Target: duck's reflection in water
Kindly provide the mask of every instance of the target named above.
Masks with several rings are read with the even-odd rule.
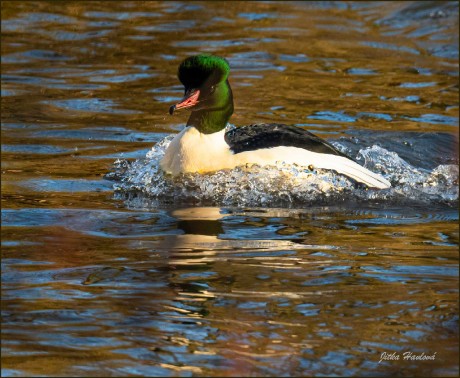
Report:
[[[241,253],[255,251],[276,251],[290,249],[296,249],[307,246],[291,240],[267,240],[255,238],[251,239],[245,238],[238,239],[238,235],[226,233],[226,229],[232,228],[238,223],[238,228],[244,231],[241,227],[248,217],[243,213],[234,214],[229,210],[213,207],[194,207],[190,208],[175,209],[167,214],[177,220],[177,228],[183,233],[174,235],[166,235],[159,241],[155,243],[155,249],[168,252],[169,265],[187,265],[194,266],[221,261],[227,261],[233,256],[241,256]]]
[[[305,289],[290,286],[280,278],[285,270],[297,271],[303,268],[296,251],[310,247],[270,230],[271,239],[264,240],[264,228],[269,228],[262,218],[280,216],[276,211],[235,211],[211,207],[196,207],[172,210],[168,215],[176,219],[180,234],[165,236],[155,244],[155,250],[167,258],[165,268],[168,272],[168,284],[175,294],[164,306],[163,314],[172,322],[183,325],[192,324],[207,334],[199,341],[197,351],[203,355],[225,357],[224,361],[239,361],[228,367],[236,376],[251,369],[251,358],[260,359],[278,357],[281,361],[299,353],[302,348],[313,346],[312,341],[304,342],[307,336],[298,334],[300,329],[310,333],[309,328],[296,319],[267,322],[265,316],[273,310],[270,317],[277,318],[277,312],[305,301]],[[259,336],[285,326],[289,341],[282,348],[274,347],[269,338]],[[194,343],[195,334],[191,332],[186,335],[188,345]],[[306,294],[318,298],[319,293]]]

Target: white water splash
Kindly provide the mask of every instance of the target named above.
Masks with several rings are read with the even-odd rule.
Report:
[[[453,202],[458,201],[458,165],[442,165],[430,172],[424,169],[414,167],[402,159],[395,153],[377,146],[368,147],[359,151],[359,157],[364,159],[366,168],[381,174],[392,182],[392,188],[383,190],[366,189],[344,176],[331,171],[321,170],[312,171],[296,165],[279,164],[267,167],[253,166],[249,168],[243,167],[206,174],[188,173],[173,177],[164,173],[159,167],[159,163],[174,135],[170,135],[155,145],[144,158],[131,163],[125,160],[117,160],[113,171],[106,176],[116,181],[114,185],[115,192],[126,198],[140,197],[147,198],[165,203],[177,202],[231,206],[272,206],[338,202],[353,200],[384,200],[389,201],[405,199],[425,202],[430,201]]]
[[[411,200],[430,201],[457,201],[459,192],[458,187],[459,167],[456,165],[440,165],[431,171],[421,168],[416,168],[404,160],[396,154],[378,146],[371,147],[358,151],[365,159],[365,167],[373,171],[381,174],[391,181],[393,188],[392,193],[399,194]]]

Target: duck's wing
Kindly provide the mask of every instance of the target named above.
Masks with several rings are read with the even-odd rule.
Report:
[[[303,148],[313,152],[342,156],[350,159],[350,157],[342,153],[326,141],[308,131],[298,127],[281,124],[270,123],[272,124],[254,124],[233,129],[229,131],[225,134],[225,140],[235,154],[247,151],[283,146]]]
[[[383,177],[363,167],[349,157],[339,151],[326,141],[303,129],[297,127],[280,124],[258,124],[238,128],[228,131],[225,135],[225,139],[234,154],[250,151],[265,149],[282,146],[291,147],[297,147],[316,153],[310,155],[306,162],[317,168],[334,170],[368,186],[376,188],[383,189],[391,187],[391,183]]]

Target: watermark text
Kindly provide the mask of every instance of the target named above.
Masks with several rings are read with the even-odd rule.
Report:
[[[431,354],[427,354],[423,352],[421,353],[414,353],[410,351],[406,351],[401,354],[396,352],[391,353],[387,352],[383,352],[380,356],[379,364],[383,361],[432,361],[436,359],[437,351]]]

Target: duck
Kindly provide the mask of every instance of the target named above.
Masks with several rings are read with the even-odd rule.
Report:
[[[198,173],[203,174],[240,167],[263,166],[275,166],[279,163],[295,165],[312,170],[321,169],[334,171],[370,188],[383,189],[391,187],[391,183],[382,176],[365,168],[325,140],[298,126],[275,123],[258,123],[228,129],[229,121],[234,111],[233,95],[229,81],[230,65],[226,59],[213,54],[198,54],[186,58],[179,65],[177,75],[184,88],[184,97],[168,109],[171,115],[178,111],[187,110],[191,112],[185,128],[173,138],[160,162],[161,169],[168,174],[176,176],[182,173]]]

